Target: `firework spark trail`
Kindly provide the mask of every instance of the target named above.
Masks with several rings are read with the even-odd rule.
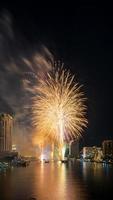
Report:
[[[33,90],[34,94],[32,98],[32,120],[33,126],[34,126],[37,133],[37,137],[41,136],[43,140],[47,140],[49,142],[53,141],[59,145],[61,148],[64,142],[64,141],[68,141],[74,138],[76,138],[80,137],[83,130],[83,128],[87,126],[86,112],[86,108],[85,103],[86,100],[82,91],[81,90],[81,86],[74,82],[74,76],[71,76],[70,72],[65,70],[61,69],[56,70],[58,71],[53,70],[53,72],[47,74],[47,78],[44,80],[40,79],[40,84],[34,86]],[[35,143],[37,142],[39,141],[35,141]]]

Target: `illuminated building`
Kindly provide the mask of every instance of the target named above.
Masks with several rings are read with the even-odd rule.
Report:
[[[95,146],[91,147],[83,147],[83,157],[84,159],[87,158],[91,159],[95,157],[94,156],[96,151],[95,147],[96,148]]]
[[[113,157],[113,140],[104,140],[102,144],[103,155],[106,157]]]
[[[11,152],[12,150],[12,138],[13,122],[13,118],[8,114],[0,114],[0,150],[1,154],[3,152]]]
[[[83,157],[84,159],[88,159],[98,162],[102,161],[103,157],[102,149],[99,147],[94,146],[92,147],[83,147]]]
[[[103,160],[103,155],[102,148],[100,147],[96,147],[95,154],[93,160],[96,162],[102,162]]]

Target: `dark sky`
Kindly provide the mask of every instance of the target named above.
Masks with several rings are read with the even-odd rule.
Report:
[[[109,6],[102,4],[100,5],[95,3],[94,1],[90,1],[93,3],[81,3],[74,5],[48,5],[43,3],[43,6],[31,4],[22,5],[17,3],[18,2],[9,5],[5,3],[1,4],[1,10],[6,9],[11,13],[13,20],[13,25],[16,31],[20,32],[28,42],[35,46],[39,43],[46,45],[53,54],[58,58],[64,61],[65,65],[69,67],[72,73],[75,73],[79,82],[84,84],[84,90],[88,99],[88,118],[89,124],[84,137],[84,143],[89,145],[101,145],[102,140],[107,139],[113,138],[113,76],[113,69],[112,71],[113,63],[113,19],[112,8],[110,4]]]

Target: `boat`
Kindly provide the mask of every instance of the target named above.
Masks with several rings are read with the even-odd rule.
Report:
[[[5,170],[9,167],[8,163],[4,162],[0,162],[0,170]]]
[[[49,163],[49,160],[46,160],[43,162],[48,163]]]
[[[24,167],[27,167],[30,163],[30,161],[28,160],[23,159],[19,158],[12,160],[12,165],[15,166],[20,167],[18,166],[22,167],[20,166]]]
[[[69,160],[66,158],[65,158],[60,161],[63,163],[68,163]]]

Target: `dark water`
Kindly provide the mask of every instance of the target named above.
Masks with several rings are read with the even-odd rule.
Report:
[[[40,164],[36,162],[25,168],[14,168],[10,169],[6,172],[0,172],[0,200],[27,200],[31,199],[42,200],[87,200],[91,199],[92,200],[96,199],[100,200],[107,199],[113,199],[113,165],[107,165],[91,163],[83,163],[78,161],[75,163],[64,164],[58,163],[48,163]]]

